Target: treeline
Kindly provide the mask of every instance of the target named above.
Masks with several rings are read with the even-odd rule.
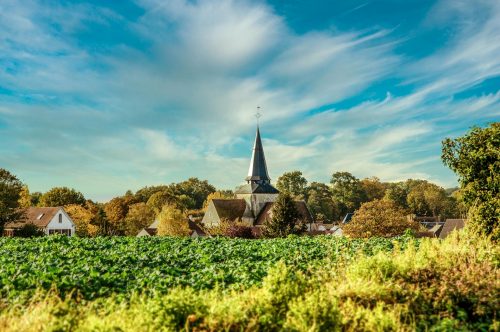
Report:
[[[116,197],[105,203],[99,203],[85,198],[82,193],[67,187],[55,187],[44,193],[36,192],[30,193],[28,186],[24,184],[13,175],[6,170],[0,169],[0,213],[5,216],[0,223],[0,230],[6,222],[18,219],[20,214],[13,214],[21,208],[26,208],[32,206],[50,207],[59,206],[64,206],[66,211],[75,222],[78,236],[125,235],[135,236],[143,228],[151,224],[161,212],[164,206],[168,206],[180,211],[184,214],[199,214],[208,196],[216,191],[215,187],[209,184],[206,180],[202,181],[196,178],[191,178],[185,181],[164,185],[143,187],[134,193],[129,190],[122,196]]]
[[[116,197],[105,203],[98,203],[84,197],[82,193],[68,187],[55,187],[44,193],[36,192],[30,193],[28,186],[4,169],[4,179],[8,173],[13,191],[9,197],[2,197],[3,201],[10,200],[10,206],[24,208],[35,206],[51,207],[56,206],[63,206],[76,224],[78,236],[121,235],[135,236],[143,228],[148,227],[157,217],[171,219],[172,215],[185,217],[189,214],[200,217],[211,199],[222,198],[234,198],[234,193],[229,190],[218,190],[206,180],[191,178],[183,182],[166,185],[144,187],[134,193],[129,190],[122,196]],[[330,183],[308,182],[299,170],[285,173],[277,179],[276,187],[281,191],[290,194],[293,199],[305,200],[316,221],[327,223],[338,222],[347,214],[358,210],[362,204],[384,198],[393,201],[397,207],[404,209],[408,213],[423,216],[458,217],[466,212],[461,201],[460,192],[455,188],[447,190],[428,181],[411,179],[401,182],[383,182],[375,177],[360,180],[348,172],[337,172],[332,175]]]
[[[333,173],[329,184],[314,182],[308,184],[307,180],[299,170],[285,173],[277,179],[276,188],[282,192],[288,192],[296,199],[305,200],[315,220],[327,223],[338,222],[348,213],[352,213],[359,209],[363,203],[381,199],[391,200],[399,207],[403,209],[409,214],[446,218],[463,216],[466,212],[458,188],[445,189],[426,180],[412,179],[399,182],[382,182],[379,178],[375,177],[360,179],[348,172],[339,172]]]

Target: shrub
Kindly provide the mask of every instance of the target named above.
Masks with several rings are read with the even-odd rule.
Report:
[[[35,225],[30,223],[27,223],[20,228],[15,230],[14,235],[14,236],[19,237],[26,237],[24,238],[35,237],[43,236],[46,234],[39,227]]]
[[[362,204],[359,210],[356,211],[351,221],[343,229],[343,233],[348,236],[356,238],[381,237],[392,237],[402,235],[408,228],[416,232],[421,228],[418,223],[408,220],[403,209],[397,206],[393,201],[386,199],[376,200]]]

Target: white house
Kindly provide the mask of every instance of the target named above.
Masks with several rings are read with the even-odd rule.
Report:
[[[4,234],[7,236],[13,236],[16,229],[18,229],[29,223],[36,225],[47,235],[58,234],[63,234],[69,236],[74,236],[76,228],[75,224],[66,212],[63,207],[31,207],[26,209],[25,217],[24,219],[6,224],[4,228]]]

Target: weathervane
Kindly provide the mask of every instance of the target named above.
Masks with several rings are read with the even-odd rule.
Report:
[[[262,118],[262,114],[259,112],[261,109],[261,107],[259,106],[257,106],[257,111],[254,116],[255,116],[255,117],[257,121],[257,126],[259,126],[259,120],[261,116]]]

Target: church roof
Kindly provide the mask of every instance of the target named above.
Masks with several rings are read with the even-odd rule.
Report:
[[[235,191],[236,194],[252,194],[256,193],[257,194],[259,193],[276,194],[280,192],[269,183],[262,183],[250,182],[250,183],[237,187]]]
[[[257,130],[253,150],[252,156],[248,173],[248,176],[246,177],[246,181],[270,182],[270,178],[268,172],[261,139],[260,134],[259,127],[257,127]]]
[[[232,221],[241,219],[244,214],[246,207],[246,203],[244,199],[213,199],[212,202],[215,208],[220,219],[226,219]]]

